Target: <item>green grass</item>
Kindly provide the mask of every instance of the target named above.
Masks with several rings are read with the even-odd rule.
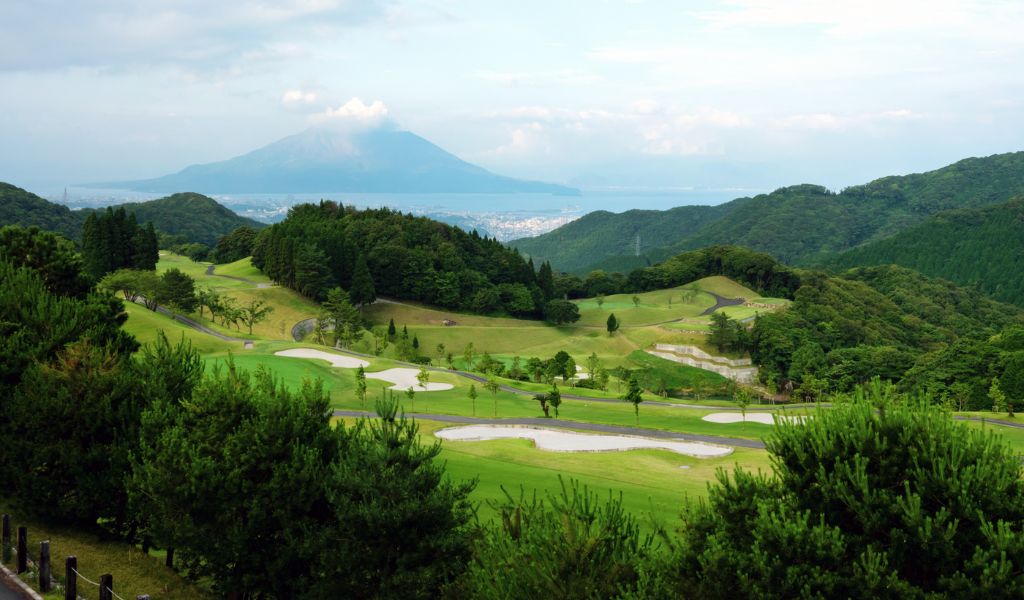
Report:
[[[756,292],[724,276],[713,276],[700,279],[685,285],[683,288],[690,288],[699,287],[700,290],[713,293],[726,298],[743,298],[750,300],[760,296]]]
[[[629,354],[629,359],[643,370],[641,375],[645,384],[650,385],[654,382],[663,382],[667,389],[692,389],[699,384],[706,390],[727,385],[730,381],[723,376],[713,372],[681,364],[637,350]]]
[[[213,336],[196,331],[162,314],[151,311],[140,305],[132,303],[125,303],[125,309],[129,316],[123,328],[128,332],[135,336],[140,343],[147,344],[155,341],[159,332],[163,331],[171,343],[175,343],[183,336],[191,342],[192,346],[204,354],[242,350],[241,344],[221,341]]]
[[[596,298],[576,301],[581,317],[577,325],[604,328],[610,314],[614,313],[621,322],[620,328],[644,326],[666,322],[682,318],[693,318],[716,303],[710,294],[698,293],[688,302],[684,302],[683,288],[673,288],[634,295],[640,300],[639,306],[633,303],[634,294],[622,294],[606,296],[600,306]]]
[[[13,510],[0,499],[0,512],[12,514],[12,527],[24,526],[28,527],[30,554],[38,551],[40,541],[49,540],[54,574],[63,582],[64,557],[76,555],[79,572],[96,582],[101,574],[110,573],[113,577],[113,590],[123,598],[134,598],[139,595],[148,594],[153,600],[184,600],[214,598],[211,594],[180,577],[177,573],[165,567],[162,552],[147,556],[136,547],[122,541],[109,539],[96,533],[62,525],[57,526],[40,519],[31,518],[19,511]],[[98,592],[85,582],[79,581],[79,596],[94,598]],[[63,599],[63,592],[45,595],[47,599]],[[34,589],[38,589],[37,581],[25,579]]]
[[[240,330],[226,327],[211,321],[207,312],[202,318],[198,312],[188,315],[214,330],[229,336],[273,340],[291,340],[291,329],[298,322],[316,316],[318,305],[287,288],[278,286],[257,288],[257,284],[267,284],[271,281],[253,266],[250,258],[215,267],[215,275],[206,275],[210,263],[197,263],[185,257],[167,252],[162,252],[156,270],[161,272],[171,268],[177,268],[194,278],[197,286],[212,289],[227,297],[233,298],[240,305],[245,305],[254,298],[263,300],[275,308],[265,320],[255,325],[251,335],[245,326]],[[218,277],[216,273],[246,278],[254,283],[249,283],[226,277]]]
[[[604,497],[621,494],[625,508],[645,522],[650,518],[672,530],[678,527],[681,508],[688,498],[705,497],[707,483],[713,480],[715,472],[720,466],[730,469],[737,463],[751,470],[769,470],[768,454],[762,450],[740,449],[724,458],[700,459],[660,450],[636,450],[620,452],[586,452],[574,453],[552,452],[536,449],[531,440],[508,440],[486,441],[443,441],[440,458],[445,461],[448,475],[454,480],[479,479],[471,499],[479,503],[479,515],[484,522],[496,515],[491,503],[504,501],[505,495],[503,488],[517,498],[521,488],[528,497],[535,493],[541,498],[560,491],[559,476],[565,480],[574,479]],[[425,443],[432,443],[434,431],[452,425],[428,421],[419,421]]]
[[[271,280],[252,264],[250,256],[246,258],[230,263],[215,265],[215,274],[220,275],[244,278],[255,283],[259,283],[272,284]]]

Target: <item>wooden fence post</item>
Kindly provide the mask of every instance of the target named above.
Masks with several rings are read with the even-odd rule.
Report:
[[[165,565],[169,568],[173,569],[174,565],[174,548],[167,548],[166,550]]]
[[[65,563],[65,582],[64,587],[65,591],[64,596],[65,600],[77,600],[77,558],[74,556],[67,556]]]
[[[50,543],[48,540],[40,542],[39,561],[38,567],[39,587],[41,592],[46,593],[51,590],[51,568]]]
[[[102,574],[99,579],[100,587],[99,600],[113,600],[112,594],[113,580],[111,574]]]
[[[28,556],[27,547],[27,528],[21,525],[18,529],[17,552],[17,562],[16,573],[19,575],[27,571],[27,560]]]
[[[11,546],[11,523],[9,514],[4,514],[2,517],[2,563],[9,563],[12,557]]]

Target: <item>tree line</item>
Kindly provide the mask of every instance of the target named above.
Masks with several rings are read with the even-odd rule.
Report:
[[[500,313],[523,317],[543,316],[545,302],[556,296],[550,276],[537,273],[533,264],[496,240],[428,219],[386,209],[359,210],[323,200],[319,205],[307,204],[293,207],[285,220],[259,233],[253,247],[253,264],[277,282],[313,299],[322,300],[330,289],[340,287],[348,292],[357,306],[376,295],[423,302],[444,308],[488,314]],[[372,285],[374,294],[364,292]]]
[[[128,268],[153,271],[159,259],[159,241],[152,222],[147,222],[145,226],[140,226],[136,221],[135,213],[128,214],[122,206],[116,209],[107,207],[106,211],[90,213],[85,220],[82,230],[82,251],[86,271],[94,280],[98,280],[106,274],[119,269]]]

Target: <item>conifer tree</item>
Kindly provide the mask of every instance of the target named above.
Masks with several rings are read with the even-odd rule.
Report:
[[[356,259],[349,292],[353,304],[360,308],[368,304],[373,303],[376,299],[376,293],[373,280],[364,257],[360,252]]]

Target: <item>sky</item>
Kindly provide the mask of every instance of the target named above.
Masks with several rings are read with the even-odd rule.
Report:
[[[422,1],[328,0],[32,0],[0,0],[0,179],[36,191],[84,182],[155,177],[194,164],[226,159],[322,123],[388,124],[415,132],[464,159],[506,175],[571,184],[588,189],[766,189],[807,181],[837,189],[885,175],[930,170],[963,158],[1024,149],[1024,1],[963,0],[732,0],[703,2],[624,0],[426,0]]]

